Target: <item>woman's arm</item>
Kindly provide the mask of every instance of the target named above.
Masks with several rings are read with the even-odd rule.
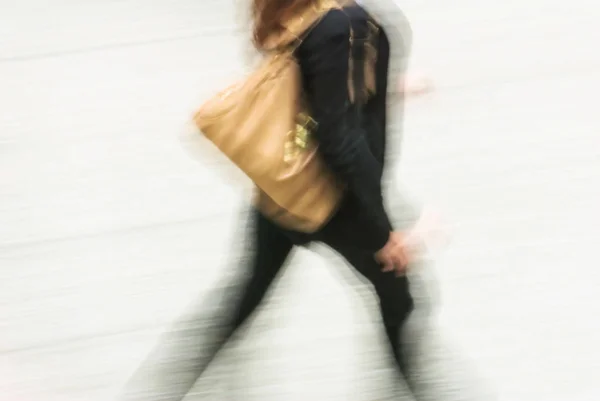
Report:
[[[302,50],[301,59],[306,82],[308,99],[314,118],[319,124],[315,134],[324,161],[345,184],[359,202],[361,216],[356,216],[365,223],[364,244],[375,252],[384,247],[388,240],[392,227],[383,204],[381,181],[383,167],[372,154],[364,131],[358,123],[349,100],[348,85],[348,62],[350,54],[349,33],[349,19],[343,14],[337,16],[341,21],[334,20],[336,12],[332,12],[315,30]],[[333,32],[321,33],[332,26]]]

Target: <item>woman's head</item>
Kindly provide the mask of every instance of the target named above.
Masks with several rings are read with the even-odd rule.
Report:
[[[320,0],[252,0],[253,36],[254,43],[259,49],[263,47],[267,38],[271,35],[281,33],[284,29],[283,21],[290,17],[296,12],[310,6],[318,4]]]

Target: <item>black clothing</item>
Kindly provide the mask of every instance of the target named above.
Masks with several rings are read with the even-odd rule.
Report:
[[[204,301],[201,310],[192,310],[192,319],[186,318],[162,339],[157,355],[164,358],[158,361],[151,359],[138,370],[131,386],[135,390],[126,394],[125,401],[181,401],[218,353],[244,323],[246,323],[263,299],[284,265],[294,246],[290,238],[277,226],[255,210],[252,216],[253,255],[249,261],[248,274],[243,283],[232,285],[235,290],[209,296],[208,301],[219,304],[219,310],[211,310]],[[414,306],[407,277],[396,277],[393,272],[384,273],[369,251],[362,250],[348,244],[336,229],[325,228],[319,235],[318,240],[328,245],[345,259],[355,269],[372,284],[379,300],[384,329],[388,339],[393,360],[405,378],[410,379],[405,351],[402,346],[402,329]],[[144,380],[141,385],[135,382]]]
[[[314,134],[319,144],[319,149],[327,165],[349,188],[340,210],[328,224],[344,229],[340,230],[353,245],[374,253],[383,247],[388,240],[392,226],[384,207],[381,184],[384,168],[384,158],[386,147],[386,105],[389,58],[389,41],[382,29],[379,34],[376,72],[377,92],[361,109],[362,118],[358,119],[355,107],[350,101],[348,87],[349,60],[351,48],[349,37],[351,25],[355,39],[364,38],[367,33],[369,17],[360,6],[352,6],[343,10],[332,10],[310,31],[296,53],[302,71],[304,88],[312,115],[319,124]],[[309,235],[287,231],[294,244],[301,244],[316,239],[320,234]]]

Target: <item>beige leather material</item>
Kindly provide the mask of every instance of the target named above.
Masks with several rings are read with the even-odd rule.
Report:
[[[313,7],[285,24],[289,29],[283,34],[268,41],[267,47],[274,50],[288,46],[287,50],[274,51],[267,55],[263,63],[244,81],[234,85],[219,93],[203,105],[194,117],[195,124],[209,140],[252,180],[258,189],[256,204],[264,214],[286,228],[307,232],[314,232],[324,225],[334,214],[343,196],[343,188],[323,163],[317,152],[317,146],[310,134],[317,126],[302,107],[300,69],[289,48],[290,44],[298,44],[298,38],[323,15],[330,9],[341,6],[337,1],[327,1],[318,7]]]

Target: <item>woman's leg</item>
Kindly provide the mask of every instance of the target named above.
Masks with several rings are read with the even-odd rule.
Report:
[[[241,286],[237,282],[218,294],[210,294],[192,308],[161,340],[151,356],[140,368],[129,385],[125,395],[127,401],[141,400],[148,401],[181,401],[225,344],[248,319],[263,299],[271,284],[284,264],[293,247],[292,243],[279,229],[260,214],[255,211],[253,239],[254,253],[250,263],[250,273]]]
[[[240,299],[233,302],[230,326],[231,335],[248,319],[263,299],[267,291],[281,269],[293,248],[293,243],[276,225],[257,212],[253,211],[256,223],[256,227],[254,239],[255,245],[254,255],[252,259],[250,275],[245,283]]]
[[[414,307],[413,299],[410,293],[408,280],[406,276],[397,277],[394,273],[385,273],[381,271],[381,266],[374,260],[373,256],[362,251],[358,251],[352,248],[338,247],[337,251],[362,275],[370,281],[374,288],[379,300],[379,304],[385,331],[388,339],[395,362],[403,375],[408,375],[408,362],[406,358],[406,353],[402,346],[401,336],[403,327]]]
[[[373,255],[350,244],[343,237],[336,234],[337,229],[326,232],[320,240],[329,246],[346,259],[348,263],[352,266],[365,278],[372,284],[378,297],[384,327],[394,361],[410,388],[410,365],[405,347],[402,340],[403,329],[407,320],[414,308],[414,302],[409,289],[409,283],[406,276],[398,277],[392,272],[388,273],[382,272],[381,267],[375,260]]]

